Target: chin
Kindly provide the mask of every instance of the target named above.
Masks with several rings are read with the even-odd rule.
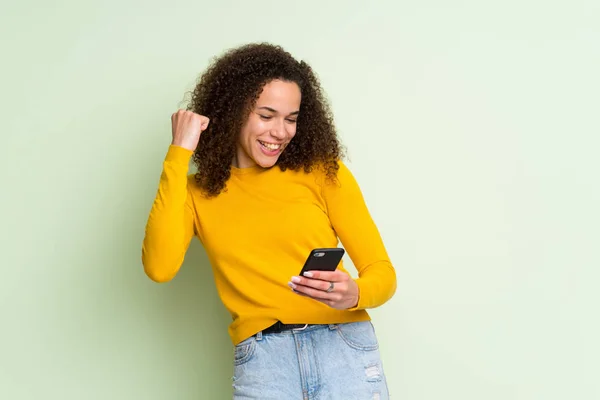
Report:
[[[278,158],[273,159],[269,159],[259,158],[255,160],[256,164],[263,168],[269,168],[273,167],[276,163],[278,159]]]

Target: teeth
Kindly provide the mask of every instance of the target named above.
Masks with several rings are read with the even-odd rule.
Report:
[[[281,144],[277,144],[267,143],[260,141],[261,144],[265,147],[271,150],[276,150],[280,148],[281,146]]]

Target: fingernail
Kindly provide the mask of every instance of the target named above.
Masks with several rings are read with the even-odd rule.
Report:
[[[296,287],[296,285],[291,282],[288,282],[288,286],[293,289],[297,288]]]
[[[295,276],[291,278],[291,281],[297,283],[301,282],[300,281],[300,278],[296,276]]]
[[[313,277],[313,274],[310,272],[305,272],[303,275],[307,277]]]

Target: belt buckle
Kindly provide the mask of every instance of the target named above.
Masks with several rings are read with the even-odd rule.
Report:
[[[301,331],[305,330],[308,326],[308,324],[304,324],[304,326],[300,328],[295,328],[291,329],[294,331]]]

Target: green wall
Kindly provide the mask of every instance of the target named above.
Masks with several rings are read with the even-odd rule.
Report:
[[[179,277],[167,284],[155,284],[144,276],[139,256],[143,230],[170,137],[170,118],[211,57],[229,47],[250,41],[265,40],[280,43],[315,67],[331,100],[350,161],[398,271],[398,294],[385,306],[373,312],[393,398],[412,400],[552,400],[600,398],[599,367],[599,205],[600,8],[597,1],[410,2],[390,1],[143,2],[107,0],[103,2],[67,1],[11,1],[0,5],[0,133],[1,220],[0,241],[0,399],[147,399],[230,399],[231,349],[226,330],[229,318],[216,295],[209,265],[200,244],[194,241]]]

